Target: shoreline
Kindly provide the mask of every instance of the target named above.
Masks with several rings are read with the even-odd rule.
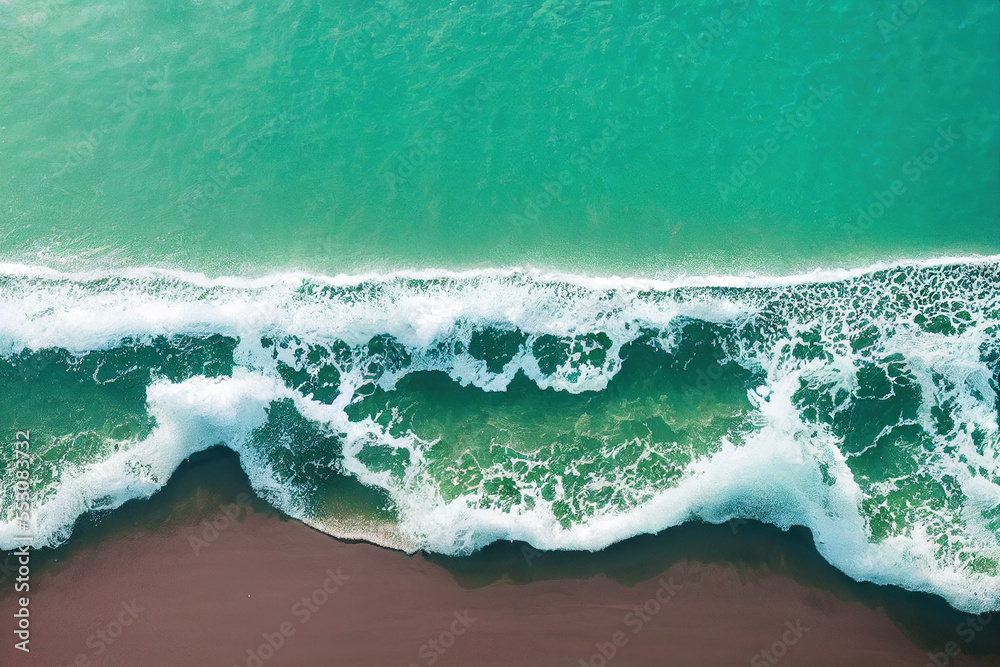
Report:
[[[1000,263],[1000,254],[930,255],[922,258],[906,257],[873,260],[842,268],[815,262],[810,269],[792,270],[787,273],[763,273],[756,271],[711,274],[682,271],[672,276],[640,272],[635,274],[575,272],[529,264],[463,268],[450,268],[435,266],[381,271],[375,270],[341,271],[330,273],[291,268],[270,270],[256,275],[220,274],[209,275],[206,271],[153,265],[134,265],[63,271],[49,265],[0,260],[0,276],[14,276],[24,278],[83,282],[113,278],[148,279],[169,279],[204,288],[256,289],[308,279],[334,287],[352,287],[369,282],[389,282],[395,280],[461,280],[520,277],[539,283],[566,283],[593,289],[626,289],[668,291],[677,289],[711,287],[738,288],[772,288],[838,282],[898,268],[915,268],[920,269]]]
[[[661,533],[633,538],[598,552],[539,552],[522,543],[496,543],[466,558],[404,553],[364,543],[338,540],[282,515],[254,495],[234,453],[215,447],[184,462],[159,493],[147,500],[134,500],[113,511],[81,518],[67,544],[32,554],[33,653],[25,661],[8,641],[0,650],[2,664],[70,664],[81,653],[93,664],[188,664],[179,655],[198,656],[198,664],[254,664],[244,649],[268,632],[294,631],[266,665],[320,665],[339,655],[344,664],[425,664],[435,650],[426,643],[460,621],[454,614],[469,609],[474,622],[435,664],[512,664],[499,657],[518,636],[516,664],[600,664],[599,647],[614,653],[611,665],[646,665],[671,654],[675,664],[748,664],[770,645],[784,652],[781,664],[837,664],[922,665],[953,640],[967,655],[949,664],[995,664],[1000,652],[1000,625],[988,625],[967,644],[955,630],[969,617],[936,596],[851,580],[821,559],[806,529],[782,530],[753,522],[725,525],[685,524]],[[101,653],[86,644],[96,631],[122,614],[133,598],[143,611],[131,627]],[[324,605],[303,622],[290,608],[300,592],[333,587],[339,566],[347,577]],[[189,646],[164,649],[165,636],[202,630]],[[6,619],[14,601],[9,580],[0,593],[0,610]],[[648,606],[658,611],[647,619],[629,613],[658,596],[665,601]],[[204,526],[208,519],[221,528],[214,537]],[[226,506],[240,508],[230,521],[224,521]],[[782,634],[793,639],[797,627],[801,636],[782,648]]]

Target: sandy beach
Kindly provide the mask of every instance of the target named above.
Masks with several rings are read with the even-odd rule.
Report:
[[[777,531],[752,525],[703,527],[708,533],[669,531],[681,543],[664,549],[662,534],[646,545],[624,544],[597,554],[542,553],[523,545],[502,545],[465,559],[413,556],[367,544],[343,542],[279,515],[249,494],[232,454],[214,452],[182,467],[163,491],[147,501],[133,502],[99,521],[84,522],[68,545],[36,556],[31,583],[31,654],[15,651],[9,638],[0,649],[0,665],[209,665],[255,667],[266,665],[577,665],[878,665],[882,667],[933,664],[927,650],[937,645],[945,658],[949,624],[964,616],[942,604],[920,609],[929,597],[871,585],[872,590],[890,593],[888,606],[912,617],[902,627],[848,589],[838,590],[840,579],[786,545],[772,545],[779,555],[754,556]],[[996,646],[996,632],[987,624],[968,646],[957,633],[952,640],[967,652]],[[744,545],[742,555],[727,563],[712,540]],[[946,664],[997,665],[995,657],[959,657]],[[3,617],[9,619],[15,604],[8,585],[0,602]],[[834,590],[801,583],[810,577]]]

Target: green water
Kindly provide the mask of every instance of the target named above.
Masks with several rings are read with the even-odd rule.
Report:
[[[0,95],[0,259],[70,267],[154,264],[230,275],[293,267],[321,272],[530,264],[580,272],[786,273],[821,266],[866,265],[873,260],[1000,252],[1000,113],[998,4],[992,0],[922,4],[897,30],[886,29],[891,9],[859,2],[536,2],[263,2],[220,0],[100,4],[52,0],[0,5],[3,91]],[[859,207],[867,207],[898,178],[907,189],[874,224],[854,232]],[[925,169],[903,170],[948,127],[959,137]],[[773,149],[745,183],[722,196],[719,183],[733,183],[733,171],[766,147]]]

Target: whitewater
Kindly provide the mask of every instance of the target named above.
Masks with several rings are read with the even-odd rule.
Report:
[[[854,579],[937,593],[961,610],[1000,610],[1000,256],[904,262],[783,277],[680,277],[668,280],[568,275],[530,269],[434,270],[334,277],[293,272],[257,278],[220,277],[151,268],[65,273],[48,268],[0,263],[0,415],[34,432],[34,546],[54,546],[68,539],[79,516],[153,495],[187,456],[220,444],[235,450],[257,493],[287,514],[334,535],[412,551],[467,554],[497,540],[522,540],[540,549],[601,549],[617,541],[695,520],[719,523],[738,518],[809,527],[824,558]],[[0,502],[0,549],[14,548],[13,492],[6,484]],[[2,470],[13,470],[13,453],[3,451]]]

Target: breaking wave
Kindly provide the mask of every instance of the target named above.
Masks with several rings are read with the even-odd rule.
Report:
[[[465,554],[501,539],[523,540],[540,549],[600,549],[616,541],[697,519],[715,523],[740,518],[811,528],[822,556],[851,577],[940,594],[960,609],[977,612],[1000,609],[1000,257],[915,262],[784,278],[692,278],[674,281],[558,275],[526,270],[409,273],[331,278],[293,273],[258,279],[220,278],[150,269],[72,275],[26,266],[0,265],[0,393],[5,423],[32,430],[35,544],[53,545],[67,539],[78,516],[155,493],[187,456],[221,443],[236,451],[256,490],[279,509],[328,532],[405,549]],[[13,548],[17,532],[12,488],[2,490],[0,548]],[[15,452],[2,450],[2,469],[13,470]]]

